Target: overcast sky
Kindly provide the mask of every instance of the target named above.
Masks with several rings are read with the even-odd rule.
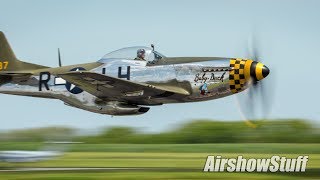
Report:
[[[320,1],[302,0],[280,0],[256,1],[242,0],[174,1],[170,0],[152,1],[148,0],[128,1],[119,0],[115,1],[51,0],[6,1],[0,0],[1,7],[0,16],[0,30],[5,33],[16,54],[21,60],[53,67],[58,65],[56,48],[60,47],[64,65],[91,62],[99,60],[104,54],[123,47],[155,44],[158,51],[167,56],[211,56],[246,57],[247,40],[251,32],[255,33],[261,57],[263,63],[270,67],[271,75],[266,79],[270,91],[275,91],[270,118],[305,118],[320,122],[320,85],[319,78],[320,56]],[[42,99],[4,95],[0,95],[1,109],[1,124],[0,129],[9,129],[58,125],[80,128],[93,128],[118,125],[125,125],[137,127],[143,130],[152,131],[165,130],[192,119],[240,120],[241,118],[233,96],[206,102],[182,104],[175,104],[153,107],[148,113],[139,116],[117,117],[96,114],[66,106],[59,100]]]

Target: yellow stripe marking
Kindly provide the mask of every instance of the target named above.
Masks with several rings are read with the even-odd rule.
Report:
[[[245,79],[248,80],[250,79],[250,68],[253,61],[251,60],[247,60],[245,65],[244,70]]]
[[[263,64],[259,62],[256,66],[255,73],[256,71],[256,76],[257,80],[260,80],[264,78],[262,72],[262,70],[264,65]]]

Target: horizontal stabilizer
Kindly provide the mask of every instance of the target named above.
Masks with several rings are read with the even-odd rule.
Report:
[[[28,76],[34,74],[30,71],[0,71],[0,75],[5,76]]]

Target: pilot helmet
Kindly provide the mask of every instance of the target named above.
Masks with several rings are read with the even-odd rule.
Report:
[[[145,50],[143,49],[138,49],[137,52],[137,56],[139,57],[143,57],[144,53],[145,55]]]

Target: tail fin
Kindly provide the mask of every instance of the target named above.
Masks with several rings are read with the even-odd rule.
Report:
[[[2,70],[3,71],[23,71],[34,70],[38,69],[47,68],[47,67],[39,65],[23,62],[18,60],[15,55],[10,46],[3,32],[0,31],[0,74]]]

